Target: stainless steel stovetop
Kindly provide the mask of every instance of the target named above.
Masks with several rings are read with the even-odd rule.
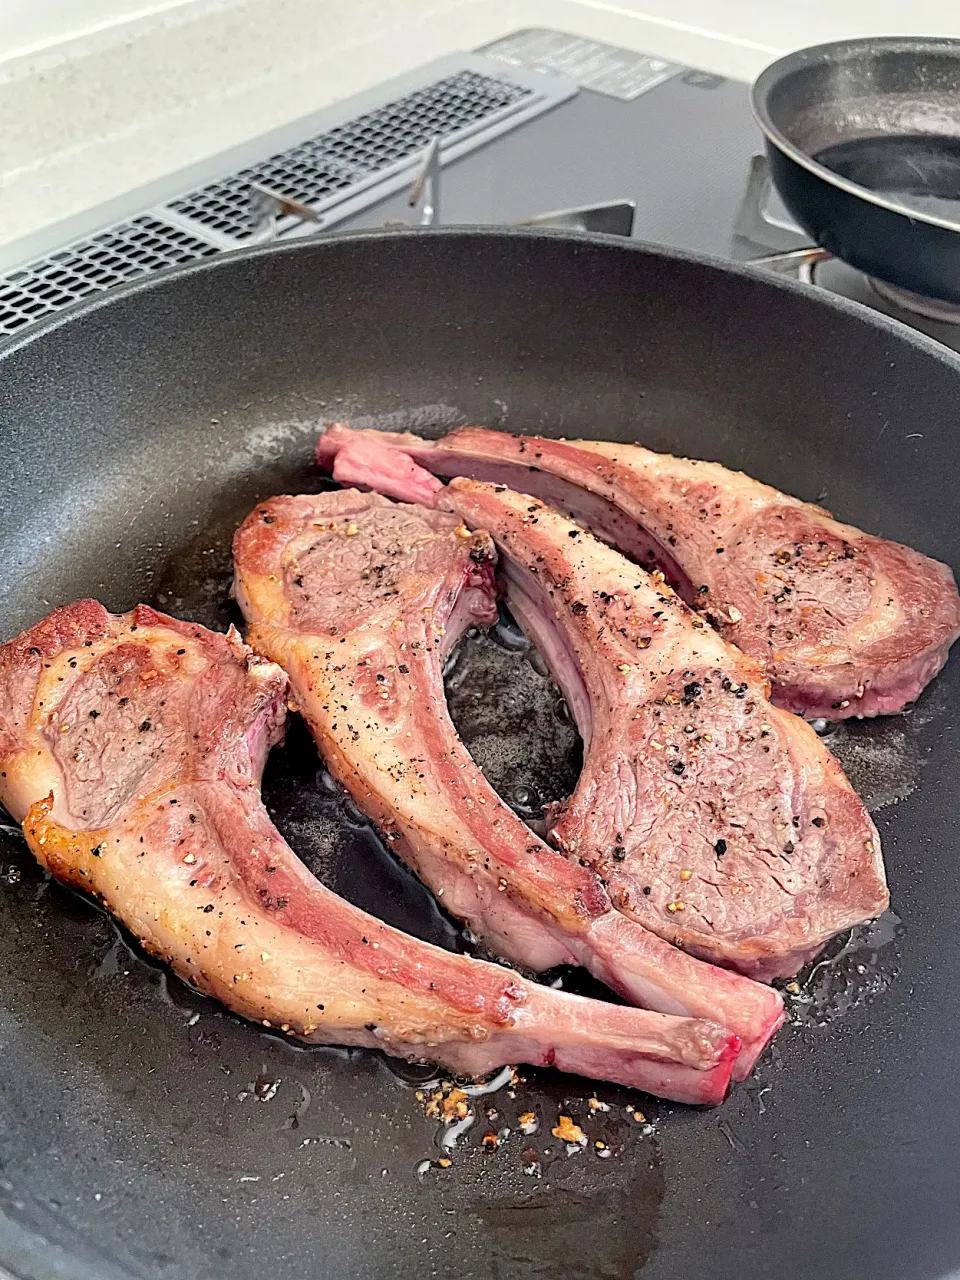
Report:
[[[420,222],[506,224],[528,221],[547,211],[625,202],[635,205],[632,233],[638,239],[742,261],[782,255],[775,269],[883,312],[960,351],[960,327],[933,307],[931,316],[904,309],[843,262],[792,253],[808,243],[770,190],[746,84],[554,32],[525,30],[471,55],[456,55],[337,108],[227,155],[207,173],[176,174],[144,195],[125,220],[0,275],[0,335],[21,332],[31,320],[123,279],[263,239],[321,233],[326,229]],[[612,227],[629,209],[616,208],[586,222]]]

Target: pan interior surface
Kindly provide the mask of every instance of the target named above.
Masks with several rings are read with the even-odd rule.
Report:
[[[955,894],[958,665],[954,660],[907,716],[838,728],[831,738],[882,831],[895,914],[839,943],[791,1004],[792,1019],[756,1072],[718,1111],[687,1110],[552,1072],[524,1071],[511,1087],[473,1101],[477,1122],[458,1138],[426,1116],[416,1091],[429,1075],[363,1052],[300,1048],[255,1030],[164,974],[93,906],[45,881],[13,831],[0,834],[0,1267],[35,1279],[192,1280],[370,1276],[646,1278],[934,1280],[960,1267],[960,1051],[960,935]],[[142,600],[220,628],[231,622],[229,536],[257,499],[325,484],[310,462],[318,424],[334,419],[435,433],[466,422],[546,434],[636,440],[654,449],[718,460],[829,508],[839,517],[960,567],[956,495],[960,461],[960,361],[896,325],[735,269],[598,239],[456,231],[349,236],[233,256],[131,289],[54,324],[0,357],[0,618],[5,639],[61,603],[92,594],[117,611]],[[448,675],[453,709],[468,744],[520,811],[563,792],[576,770],[576,740],[538,663],[506,621],[493,640],[471,639]],[[321,878],[376,913],[449,947],[468,943],[387,853],[360,814],[332,789],[305,734],[297,724],[269,764],[264,795],[286,837]],[[574,1156],[550,1132],[562,1112],[583,1123],[591,1145]],[[537,1134],[518,1131],[522,1112],[537,1113]],[[491,1154],[481,1140],[510,1129]]]

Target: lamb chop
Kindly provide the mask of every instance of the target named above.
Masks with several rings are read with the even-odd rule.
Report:
[[[234,632],[223,636],[141,607],[117,617],[92,600],[62,608],[0,650],[0,799],[23,828],[31,851],[57,879],[93,894],[179,976],[244,1016],[307,1042],[374,1046],[405,1059],[438,1061],[459,1072],[477,1075],[511,1062],[546,1063],[690,1102],[720,1102],[740,1046],[737,1037],[713,1023],[608,1005],[544,988],[502,968],[413,940],[345,902],[314,879],[273,827],[259,796],[259,779],[268,749],[282,737],[287,682],[279,667],[255,657]]]
[[[235,537],[236,590],[254,647],[280,663],[290,676],[295,698],[331,770],[450,913],[463,920],[495,953],[539,972],[560,963],[583,964],[627,999],[665,1013],[706,1016],[734,1030],[743,1043],[734,1076],[744,1077],[783,1019],[782,999],[772,990],[693,959],[614,910],[597,874],[544,844],[497,796],[458,738],[444,699],[442,659],[470,624],[488,625],[496,616],[493,545],[485,533],[470,534],[456,517],[354,490],[272,499],[254,509]]]
[[[766,981],[795,974],[834,935],[882,912],[889,905],[878,833],[833,756],[806,722],[767,703],[768,685],[758,664],[726,643],[685,605],[658,574],[650,576],[555,511],[503,487],[456,479],[438,499],[469,524],[489,530],[501,549],[508,604],[552,669],[584,737],[585,763],[575,794],[555,814],[550,838],[571,856],[596,868],[620,910],[686,951]]]
[[[659,455],[639,446],[599,441],[562,441],[463,427],[434,442],[411,435],[353,431],[337,423],[319,438],[317,457],[344,484],[357,483],[386,445],[438,477],[463,476],[507,484],[548,501],[649,569],[659,567],[688,603],[702,612],[725,638],[760,661],[772,682],[775,703],[808,718],[837,719],[897,712],[915,698],[945,663],[949,648],[960,633],[960,596],[949,568],[906,547],[837,522],[827,512],[717,464]],[[438,483],[421,471],[416,488],[390,489],[388,473],[380,476],[382,492],[428,502]]]

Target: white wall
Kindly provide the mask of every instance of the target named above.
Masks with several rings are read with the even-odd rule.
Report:
[[[0,0],[0,59],[48,47],[87,33],[168,9],[193,0]]]
[[[813,0],[581,0],[584,5],[610,17],[618,13],[718,35],[737,42],[781,49],[857,34],[935,34],[960,36],[960,2],[954,0]],[[72,38],[184,5],[212,8],[210,0],[0,0],[0,60],[52,46]],[[414,0],[391,0],[387,7],[396,16],[425,7]],[[268,14],[275,0],[259,0]],[[313,0],[319,11],[328,0]]]
[[[960,3],[956,0],[612,0],[586,0],[599,9],[620,9],[724,36],[783,49],[863,35],[927,35],[960,36]]]

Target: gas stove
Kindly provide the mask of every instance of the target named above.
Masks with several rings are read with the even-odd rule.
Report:
[[[899,294],[810,245],[772,191],[745,84],[652,57],[547,30],[525,30],[471,54],[455,55],[214,160],[204,169],[174,175],[145,192],[132,194],[124,217],[76,239],[54,229],[41,255],[16,262],[0,280],[0,336],[23,332],[34,320],[125,279],[248,244],[348,228],[406,224],[527,224],[601,230],[757,265],[856,301],[960,350],[960,309]],[[12,259],[10,249],[0,252],[0,268]]]

